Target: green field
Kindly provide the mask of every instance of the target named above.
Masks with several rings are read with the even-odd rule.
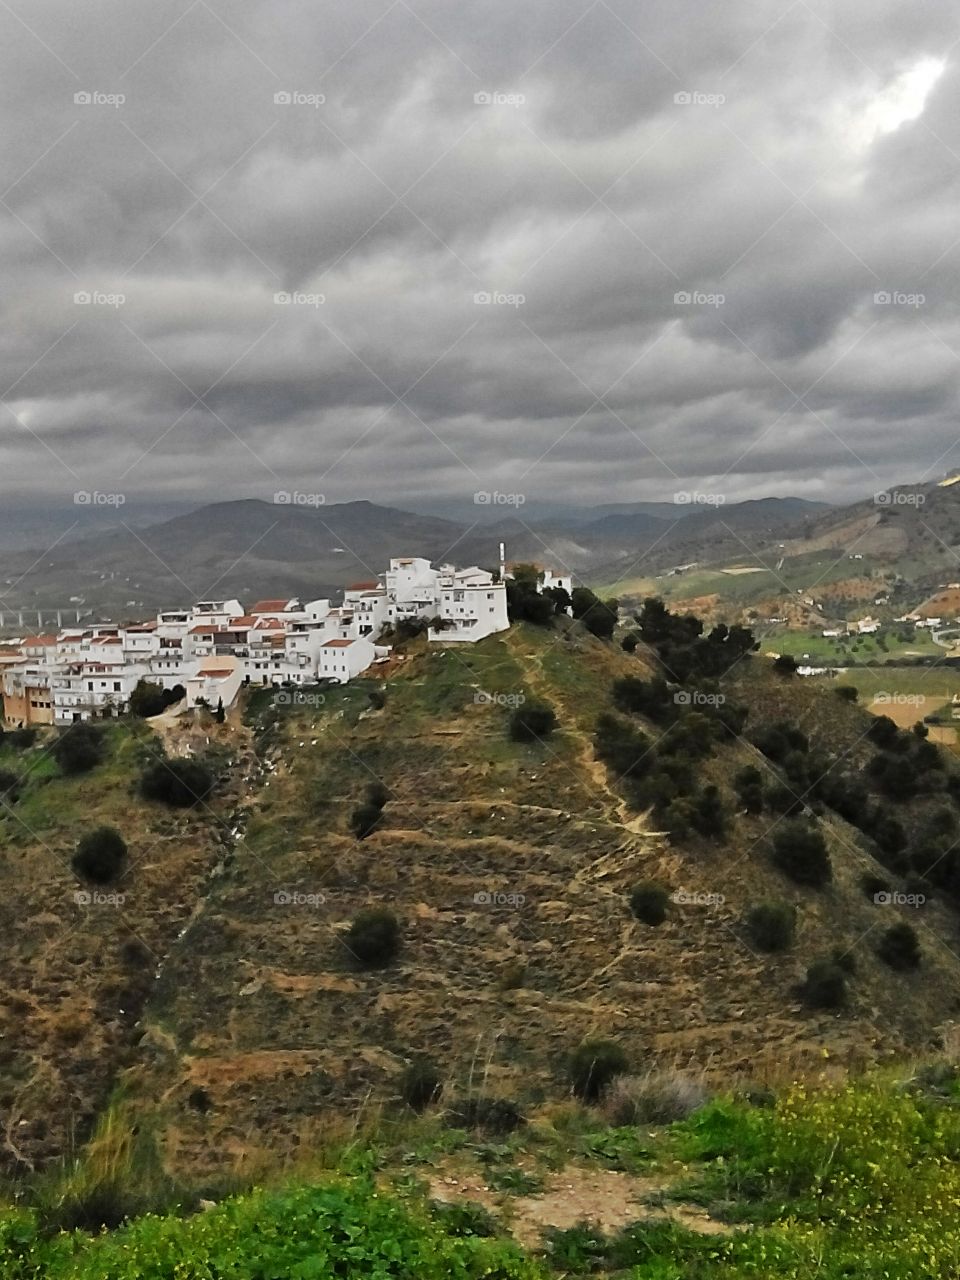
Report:
[[[920,631],[904,639],[901,629],[884,629],[872,635],[831,638],[822,636],[821,630],[800,630],[781,628],[762,633],[760,637],[762,651],[786,652],[801,661],[806,654],[813,661],[833,666],[843,666],[850,662],[896,662],[905,658],[928,656],[943,656],[947,651],[934,643],[927,631]]]

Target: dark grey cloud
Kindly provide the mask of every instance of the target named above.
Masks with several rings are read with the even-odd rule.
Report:
[[[849,498],[956,464],[960,157],[960,21],[947,3],[762,4],[629,6],[621,0],[486,0],[466,8],[438,0],[357,0],[349,6],[300,0],[164,0],[152,5],[13,0],[1,9],[0,249],[6,267],[0,309],[0,478],[19,497],[94,488],[166,500],[268,495],[280,487],[399,501],[492,488],[587,502],[654,498],[708,484],[737,499],[772,492]]]

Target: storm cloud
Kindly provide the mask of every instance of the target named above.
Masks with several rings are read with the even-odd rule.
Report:
[[[485,0],[468,6],[444,0],[161,0],[149,5],[11,0],[0,7],[3,116],[0,245],[4,266],[0,339],[0,475],[7,494],[49,496],[87,490],[202,501],[295,489],[398,503],[496,490],[585,503],[663,498],[680,489],[718,489],[731,500],[776,493],[841,500],[960,467],[958,414],[960,222],[960,20],[949,4],[831,3],[626,4],[621,0]]]

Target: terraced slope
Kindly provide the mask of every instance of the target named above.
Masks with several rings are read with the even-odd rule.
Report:
[[[738,818],[729,843],[671,846],[643,814],[631,813],[592,753],[592,730],[615,675],[644,670],[643,661],[572,631],[566,635],[516,628],[473,648],[415,652],[388,675],[382,709],[370,705],[371,681],[328,692],[321,705],[251,708],[268,771],[243,839],[164,965],[146,1016],[138,1067],[124,1081],[133,1106],[152,1114],[170,1167],[197,1172],[287,1158],[313,1143],[318,1129],[396,1096],[397,1075],[411,1058],[425,1054],[439,1063],[451,1094],[488,1091],[531,1103],[564,1095],[566,1053],[588,1034],[620,1039],[635,1064],[673,1062],[746,1078],[799,1071],[828,1053],[854,1063],[925,1044],[953,1014],[960,966],[950,947],[956,915],[935,903],[925,917],[924,966],[916,975],[896,975],[875,960],[868,937],[883,916],[863,895],[857,877],[875,864],[857,834],[836,819],[824,819],[836,873],[828,891],[798,890],[773,869],[768,858],[770,818]],[[838,945],[858,958],[852,1007],[840,1016],[802,1010],[794,991],[810,960]],[[371,904],[390,906],[403,924],[403,952],[386,970],[363,969],[343,941],[354,913]],[[798,940],[785,956],[760,956],[747,945],[741,920],[749,906],[775,896],[799,905]],[[561,727],[545,744],[521,745],[507,740],[510,700],[545,696],[556,706]],[[625,897],[638,880],[660,879],[681,895],[659,929],[634,921]],[[380,827],[361,842],[350,832],[349,817],[373,779],[391,791]],[[705,762],[704,775],[728,789],[732,773],[757,754],[735,743]]]

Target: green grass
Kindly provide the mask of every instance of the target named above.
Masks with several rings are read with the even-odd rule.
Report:
[[[0,1272],[6,1280],[142,1280],[366,1279],[541,1280],[589,1273],[629,1280],[905,1280],[957,1275],[960,1263],[960,1119],[957,1069],[944,1061],[921,1071],[906,1084],[889,1072],[852,1082],[790,1087],[767,1106],[720,1096],[677,1125],[642,1134],[647,1207],[623,1229],[609,1234],[586,1222],[559,1232],[543,1225],[543,1244],[525,1253],[506,1238],[509,1208],[501,1218],[475,1206],[437,1206],[410,1165],[455,1150],[461,1159],[472,1150],[459,1132],[452,1147],[432,1116],[399,1128],[389,1146],[358,1142],[338,1151],[338,1170],[227,1197],[206,1213],[168,1207],[103,1231],[51,1229],[56,1196],[25,1196],[19,1207],[0,1208]],[[604,1130],[582,1108],[566,1127],[549,1130],[552,1164],[525,1171],[510,1162],[522,1149],[531,1155],[545,1140],[537,1126],[504,1144],[473,1146],[474,1156],[505,1200],[537,1193],[550,1167],[565,1181],[557,1143],[566,1140],[565,1159],[579,1162],[599,1155],[637,1142],[624,1130]],[[78,1210],[111,1208],[111,1196],[128,1205],[143,1168],[116,1126],[101,1129],[93,1156],[67,1171],[60,1188]],[[682,1201],[704,1205],[726,1231],[702,1234],[668,1217],[664,1207]]]
[[[820,630],[799,630],[783,628],[762,633],[759,637],[762,651],[786,652],[803,661],[803,654],[809,654],[810,660],[835,666],[845,666],[849,663],[873,661],[885,663],[895,662],[910,657],[943,655],[945,651],[934,643],[927,631],[921,631],[905,640],[901,639],[898,632],[885,629],[875,634],[856,637],[839,638],[823,637]]]

